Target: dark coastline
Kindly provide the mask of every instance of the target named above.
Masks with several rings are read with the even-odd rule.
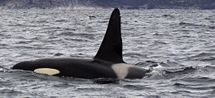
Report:
[[[64,7],[85,6],[94,7],[111,8],[116,7],[128,9],[215,9],[215,0],[0,0],[0,6],[8,8],[45,8]]]

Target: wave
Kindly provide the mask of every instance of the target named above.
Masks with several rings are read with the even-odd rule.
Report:
[[[191,23],[187,22],[180,22],[179,25],[182,26],[188,26],[201,27],[206,27],[206,25],[200,24]]]

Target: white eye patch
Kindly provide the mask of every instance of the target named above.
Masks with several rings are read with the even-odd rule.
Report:
[[[51,76],[59,74],[61,72],[59,70],[52,68],[38,68],[34,70],[35,73],[49,75]]]
[[[128,70],[129,68],[134,66],[135,65],[131,65],[123,63],[118,63],[120,64],[114,64],[113,63],[112,68],[119,79],[124,79],[128,74]]]

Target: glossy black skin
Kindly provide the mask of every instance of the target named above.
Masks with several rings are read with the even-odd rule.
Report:
[[[27,61],[16,64],[13,68],[14,69],[30,70],[33,71],[38,68],[51,68],[56,69],[60,71],[61,72],[55,76],[59,76],[73,77],[82,78],[92,79],[97,78],[114,78],[112,79],[118,78],[116,74],[117,73],[113,71],[112,67],[114,64],[125,63],[123,60],[122,53],[122,48],[121,27],[121,22],[120,13],[119,9],[116,8],[112,13],[105,36],[99,49],[97,53],[94,58],[95,59],[81,59],[65,58],[45,59],[41,59],[33,61]],[[142,78],[149,71],[138,67],[130,67],[132,68],[128,68],[128,73],[125,78],[133,79],[138,78]]]
[[[61,73],[54,76],[58,76],[75,77],[91,79],[98,78],[117,78],[117,77],[111,67],[111,66],[113,63],[101,60],[83,59],[62,58],[56,58],[54,59],[41,59],[33,61],[27,61],[16,64],[12,69],[16,69],[29,70],[33,71],[38,68],[49,68],[58,69],[60,72]]]
[[[144,75],[145,77],[147,73],[151,72],[151,70],[147,69],[149,70],[138,67],[132,67],[128,69],[128,73],[129,72],[125,78],[130,79],[140,79],[144,77]]]

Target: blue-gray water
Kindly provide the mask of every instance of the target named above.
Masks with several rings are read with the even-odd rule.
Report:
[[[192,98],[190,97],[200,98],[215,97],[215,21],[215,10],[128,10],[121,10],[122,24],[123,50],[124,60],[129,63],[145,68],[153,68],[153,72],[143,79],[129,80],[122,80],[115,84],[99,84],[95,83],[91,80],[70,78],[63,78],[40,75],[31,72],[23,71],[11,70],[10,67],[19,62],[27,60],[34,60],[40,58],[68,57],[87,58],[92,58],[98,49],[106,29],[108,20],[111,13],[112,9],[76,9],[63,8],[59,9],[1,9],[0,12],[0,98],[17,98],[30,97],[43,98],[47,97],[58,98],[68,98],[75,97],[79,98],[86,97],[103,97],[140,98],[144,97],[149,98]]]

